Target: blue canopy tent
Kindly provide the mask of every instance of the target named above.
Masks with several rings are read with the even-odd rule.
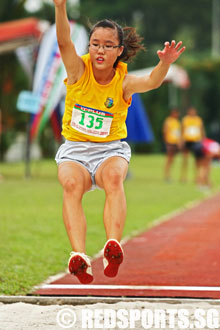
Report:
[[[132,97],[132,103],[128,110],[128,114],[126,122],[128,133],[126,140],[127,142],[136,143],[150,143],[154,141],[154,137],[152,129],[146,112],[143,103],[139,94],[134,94]]]

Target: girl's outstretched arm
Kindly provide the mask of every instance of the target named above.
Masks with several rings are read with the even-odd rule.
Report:
[[[53,0],[55,7],[55,13],[56,27],[57,39],[60,51],[67,73],[68,80],[68,84],[72,84],[79,80],[82,75],[84,71],[84,65],[82,59],[78,56],[76,52],[75,47],[71,39],[70,31],[70,27],[67,15],[66,8],[66,0]]]
[[[165,41],[165,47],[161,52],[160,49],[157,53],[160,60],[157,66],[153,70],[150,75],[142,76],[144,77],[139,77],[132,75],[127,75],[124,81],[123,89],[124,91],[124,97],[126,101],[130,96],[135,93],[142,93],[159,87],[162,83],[169,69],[170,65],[178,59],[181,54],[185,50],[185,46],[181,48],[182,44],[181,41],[176,44],[174,40],[170,43]]]

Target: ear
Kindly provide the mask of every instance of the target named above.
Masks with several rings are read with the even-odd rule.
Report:
[[[119,52],[118,56],[119,56],[123,53],[124,47],[125,46],[120,46],[122,47],[118,48]]]

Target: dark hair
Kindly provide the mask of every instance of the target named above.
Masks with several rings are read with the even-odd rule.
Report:
[[[179,113],[180,111],[178,107],[173,107],[171,108],[170,109],[170,113],[177,112]]]
[[[119,43],[120,46],[124,46],[124,49],[121,55],[119,56],[114,64],[115,68],[120,60],[121,60],[126,62],[131,60],[140,50],[145,50],[145,48],[143,44],[142,43],[143,38],[138,35],[135,28],[131,27],[123,27],[123,28],[118,24],[112,20],[108,19],[105,19],[98,22],[94,25],[91,28],[89,36],[89,41],[91,37],[96,28],[102,27],[103,28],[110,28],[116,30],[118,35]]]

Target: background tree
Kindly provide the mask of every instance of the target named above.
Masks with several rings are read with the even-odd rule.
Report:
[[[2,158],[5,151],[14,139],[16,135],[17,131],[24,131],[26,123],[25,116],[17,113],[16,106],[17,96],[20,90],[28,88],[28,80],[23,71],[14,53],[5,53],[0,55],[0,70],[1,74],[0,79],[0,108],[2,112],[3,131],[0,148],[0,159]],[[10,1],[6,0],[0,0],[0,23],[5,22],[27,17],[29,15],[25,10],[24,5],[25,1],[13,0]]]
[[[140,34],[144,37],[145,43],[148,49],[148,56],[145,57],[148,65],[155,63],[155,50],[161,47],[166,40],[179,39],[183,39],[184,44],[190,47],[190,51],[199,52],[204,51],[211,48],[211,23],[212,1],[208,0],[187,0],[183,1],[161,0],[141,0],[137,1],[131,0],[120,1],[114,0],[110,1],[106,0],[101,1],[97,0],[81,0],[80,5],[81,21],[87,25],[88,19],[94,22],[103,18],[110,18],[116,20],[123,25],[130,25],[135,26]]]

